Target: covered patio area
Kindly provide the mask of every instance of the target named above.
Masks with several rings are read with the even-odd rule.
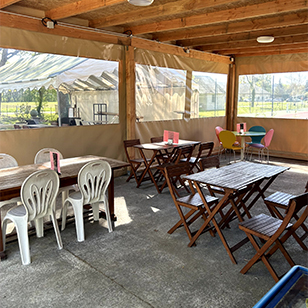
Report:
[[[20,167],[33,164],[37,152],[44,148],[55,148],[67,159],[91,155],[127,162],[122,141],[136,139],[142,143],[149,143],[152,137],[161,137],[165,130],[179,133],[180,139],[196,142],[211,142],[215,145],[212,154],[217,154],[221,146],[215,131],[216,127],[235,132],[239,123],[246,123],[246,127],[261,126],[267,131],[274,130],[275,134],[271,143],[269,164],[291,168],[278,176],[266,192],[266,196],[278,190],[295,195],[303,193],[307,182],[308,141],[308,98],[307,1],[260,0],[244,1],[146,0],[150,6],[140,7],[131,4],[132,0],[39,0],[3,0],[0,5],[0,76],[7,67],[8,73],[1,81],[0,91],[14,91],[21,80],[34,84],[33,88],[38,89],[46,80],[38,80],[38,76],[17,78],[22,69],[10,80],[15,84],[8,87],[10,77],[10,59],[5,58],[6,52],[13,49],[22,57],[24,52],[31,52],[29,66],[35,66],[34,58],[66,56],[73,57],[71,70],[79,67],[74,64],[86,64],[80,70],[87,75],[65,81],[67,94],[58,91],[53,103],[59,105],[62,96],[65,114],[55,110],[59,123],[31,130],[13,126],[0,132],[0,152],[13,156]],[[74,222],[61,232],[63,249],[58,251],[53,232],[46,231],[43,238],[29,237],[32,263],[24,267],[21,263],[17,241],[6,244],[7,259],[0,262],[0,307],[132,307],[173,308],[226,307],[242,308],[253,307],[276,283],[262,261],[256,264],[244,275],[239,272],[256,252],[249,242],[233,253],[238,264],[232,263],[220,238],[207,232],[197,239],[196,246],[188,247],[188,238],[184,228],[179,228],[172,234],[166,233],[180,218],[167,188],[159,194],[152,183],[143,183],[138,189],[134,180],[126,183],[128,168],[118,173],[114,183],[116,222],[114,232],[108,232],[107,223],[103,218],[98,222],[86,221],[85,226],[85,242],[77,242]],[[291,236],[285,245],[296,264],[308,267],[307,253]],[[235,244],[245,237],[235,218],[223,232],[229,244]],[[279,251],[270,260],[280,276],[288,271],[290,267]],[[269,213],[261,197],[251,209],[251,214]],[[50,78],[64,74],[64,67],[59,65],[60,70],[49,72],[41,66],[42,76]],[[112,64],[112,70],[101,68],[95,74],[94,67],[97,60]],[[63,118],[78,118],[82,124],[60,126]],[[0,105],[13,102],[0,92]],[[61,201],[60,196],[57,200],[57,217],[60,216]],[[268,43],[259,43],[259,37],[270,39]],[[25,105],[33,106],[34,101],[22,100]],[[255,179],[255,183],[237,188],[250,188],[261,178]],[[0,127],[4,113],[0,106]],[[4,218],[6,209],[2,207],[0,217]],[[204,220],[200,219],[194,223],[201,226]],[[229,163],[221,157],[221,164]],[[55,70],[54,61],[49,66]],[[138,158],[138,150],[132,156]]]
[[[159,195],[153,185],[145,183],[137,189],[134,180],[126,184],[126,174],[115,178],[115,207],[118,218],[114,232],[108,234],[107,223],[101,218],[99,223],[85,222],[86,241],[77,243],[74,223],[70,224],[61,234],[64,246],[62,250],[57,249],[53,231],[46,232],[44,238],[30,237],[32,263],[27,266],[21,266],[19,251],[17,241],[7,245],[8,259],[0,263],[1,277],[0,287],[1,291],[0,297],[1,307],[153,307],[157,308],[168,307],[230,307],[243,308],[252,307],[276,284],[262,262],[255,265],[244,275],[239,272],[255,252],[252,246],[248,243],[235,252],[236,265],[231,262],[218,236],[212,237],[207,233],[200,236],[196,246],[189,248],[187,235],[184,229],[180,229],[170,235],[166,232],[178,219],[178,214],[168,190]],[[277,165],[290,167],[290,169],[277,177],[268,190],[267,195],[278,190],[295,194],[301,194],[307,181],[307,163],[293,160],[275,159],[271,163]],[[294,239],[290,238],[285,245],[296,264],[308,267],[307,252],[301,249]],[[238,227],[238,220],[231,222],[230,229],[223,230],[227,240],[233,243],[243,238],[244,234]],[[271,261],[280,275],[291,268],[279,252]],[[252,210],[252,214],[268,213],[263,201],[259,200]]]

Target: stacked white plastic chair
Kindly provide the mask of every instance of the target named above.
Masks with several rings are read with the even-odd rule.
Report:
[[[81,168],[78,174],[78,181],[79,191],[70,194],[63,204],[62,215],[62,230],[65,230],[67,209],[68,204],[72,204],[75,217],[77,240],[81,243],[85,238],[83,216],[83,206],[89,204],[92,206],[94,221],[99,221],[99,204],[104,203],[109,232],[113,232],[113,227],[111,219],[106,191],[110,181],[112,173],[110,165],[106,161],[96,160],[88,163]]]
[[[21,197],[22,205],[8,211],[2,222],[3,242],[5,249],[5,243],[7,222],[11,221],[15,224],[22,262],[22,264],[26,265],[31,263],[28,233],[28,222],[34,222],[36,229],[36,233],[37,237],[44,237],[43,220],[44,216],[50,216],[52,221],[59,249],[62,249],[63,247],[58,225],[55,214],[55,199],[59,190],[59,178],[56,172],[50,169],[38,171],[29,176],[23,183],[21,189]]]

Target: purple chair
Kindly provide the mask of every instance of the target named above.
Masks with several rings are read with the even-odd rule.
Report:
[[[264,144],[258,143],[253,143],[249,144],[249,147],[252,147],[258,149],[258,156],[259,160],[263,160],[264,152],[266,149],[267,151],[267,163],[269,163],[269,147],[274,133],[274,129],[270,129],[265,135],[263,139]],[[251,154],[252,156],[252,153]],[[251,161],[251,158],[250,159]]]

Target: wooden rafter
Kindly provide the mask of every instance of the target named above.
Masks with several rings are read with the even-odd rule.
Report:
[[[232,34],[255,31],[271,29],[287,26],[301,25],[308,22],[308,17],[307,10],[303,10],[296,13],[276,15],[269,17],[264,17],[258,18],[248,19],[241,21],[230,22],[226,22],[222,24],[181,30],[167,32],[165,33],[160,33],[153,35],[153,39],[164,42],[165,41],[173,41],[177,40],[177,45],[188,45],[193,44],[193,41],[197,38],[207,37],[211,36]]]
[[[9,6],[21,1],[22,0],[0,0],[0,9],[2,9]]]
[[[301,43],[297,44],[292,44],[276,46],[266,46],[260,47],[244,48],[234,51],[236,50],[221,50],[220,53],[227,55],[231,54],[237,56],[235,57],[244,56],[254,56],[269,55],[280,54],[301,53],[307,53],[308,44],[306,43]]]
[[[119,24],[128,23],[136,22],[148,19],[151,19],[164,16],[168,16],[176,14],[181,14],[186,13],[188,9],[191,11],[196,11],[202,9],[214,7],[225,4],[229,4],[234,2],[238,2],[240,0],[206,0],[208,1],[200,0],[193,1],[187,0],[182,0],[178,1],[171,1],[163,5],[153,6],[148,7],[139,9],[134,12],[130,12],[130,11],[101,18],[90,21],[90,26],[95,28],[106,27],[114,26]]]
[[[207,61],[218,62],[229,64],[231,63],[230,58],[228,57],[223,57],[219,55],[214,54],[205,52],[201,52],[196,50],[190,50],[188,54],[183,48],[152,41],[133,37],[131,40],[131,46],[142,49],[150,50],[159,52],[166,53],[192,58],[199,59]]]
[[[222,50],[231,49],[235,50],[250,47],[262,47],[262,48],[267,45],[258,43],[256,39],[252,39],[254,40],[244,41],[228,42],[224,43],[208,44],[199,49],[205,51],[217,51]],[[274,42],[270,43],[271,46],[276,46],[289,44],[302,43],[307,43],[307,48],[308,46],[308,34],[303,34],[305,35],[298,35],[275,38]]]
[[[99,9],[105,7],[120,4],[127,3],[127,0],[90,0],[92,1],[86,0],[82,0],[75,2],[64,5],[45,12],[45,15],[50,18],[57,20],[81,14]]]
[[[304,34],[308,34],[308,22],[303,24],[289,27],[273,28],[266,29],[266,32],[262,30],[251,32],[245,32],[233,34],[224,35],[220,35],[214,36],[212,35],[205,37],[192,40],[180,41],[176,44],[185,47],[190,47],[214,44],[214,43],[229,42],[238,42],[250,40],[256,40],[257,36],[267,35],[271,35],[277,38],[285,36],[297,35]]]
[[[23,16],[19,14],[13,14],[2,11],[0,11],[0,26],[32,31],[62,36],[96,41],[113,44],[124,45],[129,45],[130,41],[128,37],[103,33],[95,31],[91,31],[91,29],[81,29],[69,27],[59,24],[53,29],[49,29],[43,26],[40,19]]]
[[[297,45],[296,50],[303,50],[297,46],[307,42],[308,15],[307,0],[253,0],[249,1],[235,0],[157,0],[149,7],[138,7],[128,4],[126,0],[54,0],[0,0],[0,25],[33,31],[91,40],[114,44],[129,46],[170,53],[186,57],[194,57],[208,60],[229,62],[229,57],[219,57],[219,55],[227,55],[240,54],[244,50],[250,54],[252,50],[258,54],[258,50],[264,50],[265,46],[260,47],[256,46],[256,37],[264,35],[271,35],[275,37],[274,45],[279,52],[289,52],[292,45]],[[45,16],[57,21],[57,24],[53,30],[43,26],[40,21]],[[188,47],[190,52],[186,52]]]
[[[248,18],[252,18],[270,15],[285,12],[293,12],[305,8],[307,4],[307,0],[294,0],[291,2],[283,0],[276,0],[265,3],[250,5],[232,9],[217,11],[205,14],[196,15],[184,18],[177,18],[159,22],[150,23],[132,27],[128,27],[126,30],[132,31],[133,35],[173,30],[183,28],[195,27],[208,24],[220,23],[225,20],[230,21],[234,21]]]
[[[121,35],[113,35],[84,28],[73,28],[60,23],[53,29],[48,29],[42,25],[41,20],[19,15],[9,13],[2,11],[0,13],[0,26],[15,28],[37,32],[45,33],[67,37],[79,38],[108,43],[135,47],[167,53],[179,55],[185,57],[195,58],[215,62],[230,63],[229,57],[212,54],[205,52],[193,50],[189,53],[186,53],[183,48],[140,38],[134,38]]]
[[[238,49],[236,50],[232,48],[233,49],[226,49],[218,51],[222,54],[227,55],[233,54],[231,55],[238,55],[242,54],[242,55],[250,53],[257,53],[262,54],[263,51],[273,51],[277,50],[277,52],[283,50],[293,51],[295,50],[302,49],[306,48],[306,53],[307,51],[308,43],[307,42],[303,43],[297,43],[281,45],[277,45],[263,46],[254,46]]]

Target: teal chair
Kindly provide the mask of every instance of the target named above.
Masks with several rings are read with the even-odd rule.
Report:
[[[251,138],[251,140],[250,142],[246,142],[246,154],[248,157],[249,153],[248,154],[249,148],[251,152],[250,155],[250,161],[252,157],[253,146],[251,145],[256,144],[261,144],[261,140],[262,140],[264,136],[254,136],[249,138]],[[264,127],[260,126],[254,126],[249,129],[249,132],[262,132],[266,133],[266,129]]]
[[[246,142],[247,145],[259,143],[260,144],[262,139],[263,139],[264,136],[253,136],[255,137],[251,137],[251,142]],[[266,129],[264,127],[260,126],[254,126],[249,129],[249,132],[262,132],[266,133]]]

